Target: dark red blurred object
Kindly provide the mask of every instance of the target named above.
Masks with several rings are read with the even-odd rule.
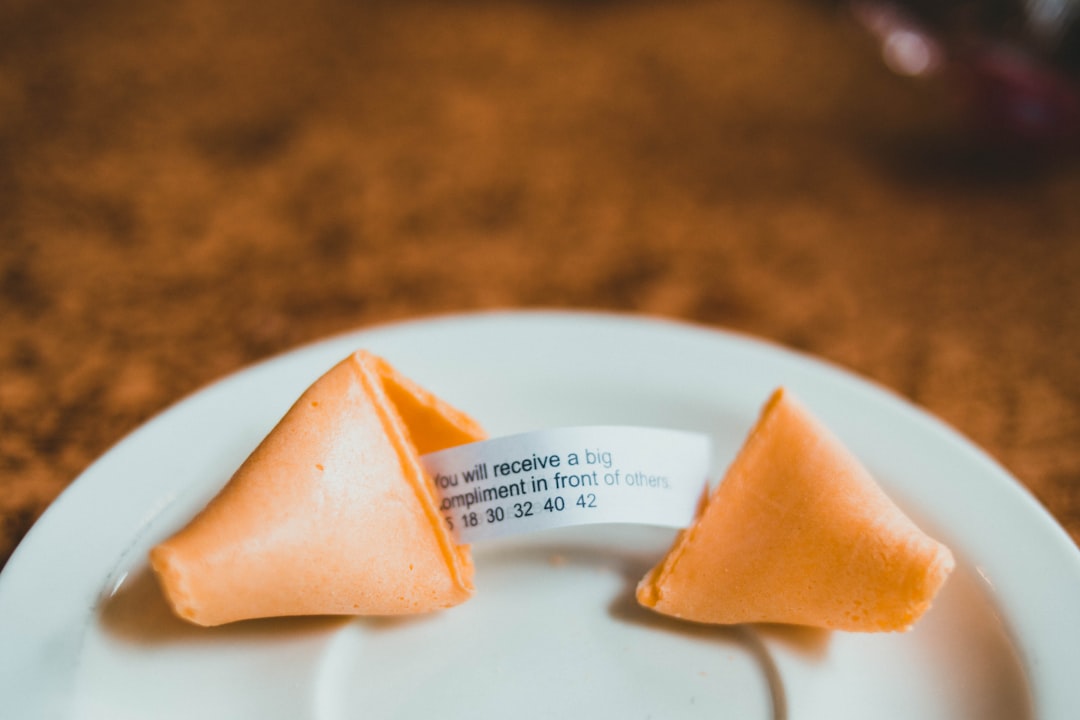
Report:
[[[1027,143],[1073,144],[1080,135],[1080,95],[1076,84],[1053,66],[1038,62],[1023,53],[1008,47],[988,47],[957,58],[953,74],[956,79],[963,106],[976,130],[991,137]]]
[[[941,76],[949,85],[971,130],[986,139],[1004,143],[1074,149],[1080,140],[1080,6],[1073,0],[1000,0],[928,2],[924,0],[854,0],[851,4],[857,18],[880,42],[884,62],[896,73],[911,76]]]

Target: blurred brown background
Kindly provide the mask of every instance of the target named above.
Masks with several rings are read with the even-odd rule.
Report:
[[[442,312],[511,307],[596,308],[664,315],[744,331],[822,356],[892,388],[955,425],[1014,472],[1080,541],[1080,165],[1064,154],[996,153],[974,143],[957,127],[946,89],[889,75],[869,38],[842,7],[804,0],[696,1],[500,0],[282,3],[1,1],[0,20],[0,566],[45,507],[95,458],[150,416],[221,375],[305,341],[372,323]]]

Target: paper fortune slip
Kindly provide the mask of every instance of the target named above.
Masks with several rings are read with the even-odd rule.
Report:
[[[667,429],[621,426],[590,426],[548,429],[467,444],[424,455],[420,460],[435,483],[439,513],[457,541],[461,544],[566,526],[603,523],[632,523],[678,528],[689,526],[707,484],[711,461],[711,442],[707,435]]]

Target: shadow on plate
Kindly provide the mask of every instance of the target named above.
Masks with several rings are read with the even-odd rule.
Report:
[[[271,618],[236,622],[212,628],[201,627],[182,620],[173,614],[148,567],[142,566],[131,571],[111,594],[103,598],[99,605],[97,615],[104,630],[116,637],[132,643],[154,645],[183,642],[227,643],[238,640],[254,640],[304,634],[332,632],[357,619],[350,616],[314,616]],[[416,622],[420,618],[369,618],[364,621],[372,629],[389,629],[411,622]]]
[[[616,621],[701,641],[712,641],[722,645],[739,647],[755,661],[767,683],[774,720],[785,720],[789,716],[783,680],[769,650],[762,638],[767,637],[813,660],[824,658],[832,632],[815,628],[772,624],[710,625],[684,621],[660,614],[641,606],[635,596],[637,584],[655,562],[657,558],[619,552],[610,547],[556,544],[513,548],[504,558],[511,561],[547,563],[555,569],[568,565],[614,569],[624,578],[624,588],[608,606],[609,615]],[[498,562],[498,552],[487,560]]]
[[[637,583],[651,567],[656,558],[606,547],[558,544],[514,548],[507,553],[488,553],[484,563],[490,568],[502,562],[534,562],[550,565],[554,573],[565,564],[614,570],[624,579],[624,587],[608,606],[608,613],[617,622],[626,623],[668,634],[740,648],[757,664],[768,686],[774,720],[784,720],[789,716],[783,681],[764,639],[780,643],[812,660],[822,659],[826,654],[831,633],[818,629],[772,624],[717,626],[682,621],[656,613],[638,604],[635,595]],[[274,641],[301,635],[334,633],[351,623],[361,622],[369,632],[392,631],[429,620],[432,616],[354,618],[350,616],[325,616],[274,618],[243,621],[213,628],[200,627],[181,620],[173,614],[148,566],[142,565],[129,572],[112,592],[102,598],[97,615],[104,632],[127,642],[143,645]]]

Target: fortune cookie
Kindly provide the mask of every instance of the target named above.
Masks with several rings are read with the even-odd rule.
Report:
[[[692,525],[680,533],[664,558],[638,583],[637,601],[661,613],[701,623],[729,624],[751,622],[786,623],[849,631],[899,631],[909,629],[928,608],[955,564],[947,547],[927,536],[888,498],[854,456],[782,388],[773,394],[721,483],[703,503]]]
[[[471,597],[473,568],[469,547],[455,545],[437,510],[434,491],[418,460],[422,454],[482,439],[485,434],[476,422],[401,375],[382,359],[360,350],[335,366],[308,388],[202,512],[183,529],[151,550],[151,565],[175,614],[205,627],[259,617],[322,614],[366,614],[387,615],[417,613],[453,606]]]

